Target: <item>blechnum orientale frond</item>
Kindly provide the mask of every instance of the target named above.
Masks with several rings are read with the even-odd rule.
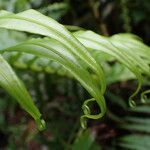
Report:
[[[104,96],[106,89],[106,85],[105,76],[102,68],[96,57],[105,53],[108,57],[112,57],[117,60],[125,66],[134,74],[138,81],[138,85],[136,90],[129,98],[129,104],[132,106],[137,105],[133,99],[139,91],[141,87],[142,83],[143,75],[150,76],[150,48],[144,44],[140,40],[137,36],[130,34],[118,34],[111,37],[107,37],[101,36],[91,31],[79,31],[72,33],[68,31],[65,27],[54,20],[50,18],[45,16],[38,12],[34,10],[28,10],[21,13],[15,14],[5,11],[0,11],[0,28],[10,29],[14,30],[23,31],[44,36],[43,38],[37,38],[31,39],[11,47],[1,50],[0,61],[0,84],[9,94],[15,98],[18,102],[35,120],[37,124],[39,129],[43,129],[45,125],[44,121],[41,117],[41,115],[39,111],[32,101],[32,99],[24,86],[13,71],[8,62],[13,63],[21,57],[22,63],[17,67],[26,67],[31,65],[36,64],[35,70],[41,69],[46,71],[50,73],[54,71],[54,69],[51,64],[52,61],[57,62],[58,65],[63,67],[63,71],[68,75],[74,78],[79,81],[82,86],[89,92],[92,98],[85,101],[82,106],[84,114],[81,117],[81,125],[84,129],[86,126],[86,118],[97,119],[103,117],[106,111],[106,106]],[[96,102],[100,109],[100,113],[93,115],[88,105],[92,102]],[[145,102],[145,95],[150,91],[145,91],[142,95],[141,102]],[[14,57],[13,61],[9,61],[10,58]],[[39,61],[41,65],[39,67]],[[7,62],[4,58],[8,60]]]

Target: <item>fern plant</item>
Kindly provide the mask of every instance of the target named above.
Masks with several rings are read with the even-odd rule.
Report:
[[[82,106],[84,114],[81,118],[81,127],[86,128],[86,118],[97,119],[103,117],[106,111],[106,105],[105,101],[104,96],[106,89],[106,82],[105,75],[101,66],[96,57],[105,55],[107,59],[112,59],[117,60],[130,70],[134,74],[138,81],[138,85],[136,90],[129,98],[129,104],[133,106],[137,105],[133,99],[137,94],[141,88],[142,84],[143,75],[150,76],[150,66],[149,68],[150,60],[150,54],[149,47],[142,43],[142,42],[137,36],[130,34],[121,34],[115,35],[111,37],[104,37],[97,34],[91,31],[79,31],[71,33],[65,27],[54,20],[50,18],[45,16],[38,12],[34,10],[28,10],[21,13],[15,14],[5,11],[0,11],[0,28],[10,29],[14,30],[23,31],[31,33],[40,35],[39,38],[34,38],[13,46],[1,50],[0,61],[0,85],[12,96],[16,99],[19,103],[35,120],[40,130],[44,128],[45,124],[44,120],[43,120],[39,111],[32,101],[32,99],[22,83],[12,69],[9,64],[4,58],[5,55],[10,53],[10,55],[15,51],[14,61],[15,59],[23,56],[26,59],[28,55],[32,56],[30,60],[31,60],[29,65],[38,60],[41,61],[44,67],[49,67],[49,61],[55,61],[66,70],[67,70],[68,74],[80,82],[80,83],[90,94],[92,98],[85,101]],[[90,110],[89,103],[96,102],[100,109],[100,113],[93,115]],[[143,93],[142,96],[141,102],[145,102],[145,97]],[[146,94],[150,91],[146,92]]]

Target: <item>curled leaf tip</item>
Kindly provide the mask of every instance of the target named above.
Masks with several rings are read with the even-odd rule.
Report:
[[[39,131],[43,131],[46,127],[46,124],[44,120],[42,119],[36,119],[35,122],[36,120],[36,124]]]
[[[141,97],[141,101],[142,103],[146,103],[147,101],[147,96],[143,95],[145,96]]]
[[[95,101],[97,101],[93,98],[87,100],[83,103],[82,108],[85,115],[90,115],[91,113],[91,111],[88,105],[88,103]]]
[[[135,101],[131,99],[130,101],[129,99],[129,106],[133,108],[133,107],[137,106],[136,105]]]
[[[147,103],[148,101],[147,93],[148,95],[150,92],[150,90],[145,90],[147,91],[142,92],[141,97],[141,102],[143,103]]]
[[[84,128],[84,131],[87,127],[87,120],[85,116],[81,116],[80,119],[80,123],[83,130]]]
[[[82,108],[85,115],[87,115],[91,114],[90,108],[88,106],[83,104]]]

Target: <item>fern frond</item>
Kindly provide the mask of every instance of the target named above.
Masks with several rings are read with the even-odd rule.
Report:
[[[146,76],[150,76],[150,69],[149,65],[150,61],[150,48],[142,43],[142,42],[136,39],[135,36],[134,36],[130,34],[121,34],[115,35],[109,38],[110,37],[107,37],[101,36],[91,31],[81,31],[74,33],[75,36],[83,45],[92,50],[93,49],[97,51],[103,52],[108,54],[112,56],[117,60],[127,67],[136,77],[138,80],[138,86],[135,92],[131,95],[129,99],[129,103],[131,106],[135,105],[135,102],[133,100],[134,96],[138,93],[141,87],[142,83],[142,73],[148,75]]]
[[[1,53],[8,52],[17,51],[14,56],[10,63],[13,62],[13,63],[23,56],[22,53],[28,53],[32,57],[25,58],[28,62],[30,67],[35,61],[38,67],[34,69],[41,69],[48,65],[51,60],[55,61],[65,68],[74,78],[78,80],[85,89],[90,93],[93,98],[88,100],[84,102],[83,107],[84,114],[81,118],[81,122],[83,127],[85,127],[85,119],[87,118],[96,119],[101,118],[104,114],[106,110],[106,106],[105,102],[104,95],[106,89],[106,85],[105,76],[102,68],[96,57],[94,55],[95,51],[99,55],[105,54],[106,58],[108,59],[112,57],[113,59],[117,60],[129,69],[136,77],[138,81],[138,86],[135,92],[130,96],[129,101],[129,105],[135,105],[133,98],[139,91],[141,87],[143,78],[142,75],[143,74],[150,76],[150,66],[149,68],[150,60],[150,51],[149,53],[150,48],[142,43],[136,36],[128,34],[121,34],[115,35],[111,37],[104,37],[97,34],[91,31],[81,31],[73,33],[69,32],[65,27],[54,20],[45,16],[34,10],[28,10],[21,13],[15,14],[3,11],[0,14],[0,28],[11,29],[13,30],[24,31],[31,33],[38,34],[46,37],[47,38],[32,39],[22,43],[5,49],[1,51]],[[89,103],[95,101],[96,101],[100,108],[101,112],[96,115],[92,115],[88,106]],[[41,59],[44,65],[40,68],[38,64]],[[27,67],[23,63],[22,67]]]
[[[150,138],[150,131],[149,127],[150,123],[149,112],[149,106],[138,106],[138,107],[130,109],[129,111],[135,113],[130,113],[130,115],[126,115],[125,118],[121,118],[121,119],[123,122],[123,124],[120,124],[119,127],[121,130],[125,130],[128,131],[128,134],[123,136],[118,137],[115,142],[117,146],[126,150],[130,149],[143,150],[149,150],[150,146],[149,142]],[[139,115],[140,113],[140,117]]]
[[[85,118],[97,119],[102,117],[105,113],[106,109],[105,101],[103,95],[105,91],[106,87],[105,78],[101,67],[100,66],[91,55],[83,45],[63,26],[52,19],[45,16],[36,11],[32,10],[30,10],[17,14],[12,14],[1,12],[4,14],[0,18],[0,27],[10,29],[29,32],[38,34],[50,37],[50,38],[54,39],[53,42],[49,42],[49,39],[44,39],[42,40],[38,39],[32,40],[22,44],[6,49],[9,50],[19,50],[20,52],[24,52],[31,53],[40,57],[45,57],[54,60],[58,62],[66,68],[83,86],[94,98],[98,104],[101,110],[100,114],[94,115],[90,114],[86,109],[88,108],[87,104],[83,106],[85,114],[81,117],[81,121],[83,128],[85,125]],[[89,70],[93,71],[96,77],[98,82],[95,81],[95,79],[92,79],[87,68],[87,66]],[[82,61],[77,61],[80,59]]]

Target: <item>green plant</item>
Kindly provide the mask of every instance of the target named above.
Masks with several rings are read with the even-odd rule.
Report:
[[[86,131],[82,133],[83,132],[79,133],[79,134],[75,140],[72,146],[72,150],[81,150],[79,149],[86,150],[101,150],[101,147],[97,145],[98,144],[94,141],[95,139],[94,132],[92,135],[90,130],[86,130]]]
[[[106,106],[105,102],[104,95],[106,89],[106,85],[105,76],[102,68],[100,64],[97,60],[94,55],[95,51],[97,52],[97,55],[102,55],[106,54],[107,58],[113,57],[113,59],[117,60],[125,66],[135,75],[138,80],[138,86],[135,92],[131,95],[129,99],[129,103],[131,106],[136,105],[135,101],[132,99],[136,96],[140,89],[142,84],[142,74],[150,77],[150,70],[149,66],[150,60],[150,54],[149,47],[142,43],[142,42],[137,36],[130,34],[121,34],[115,35],[111,37],[104,37],[97,34],[91,31],[80,31],[73,33],[69,32],[65,27],[54,20],[45,16],[34,10],[28,10],[21,13],[15,14],[4,11],[1,11],[0,16],[0,27],[3,28],[21,31],[25,31],[31,33],[41,35],[41,37],[28,40],[20,44],[1,50],[0,52],[4,55],[5,52],[9,52],[16,51],[18,52],[16,56],[19,57],[22,52],[31,54],[35,56],[34,62],[37,58],[37,57],[55,61],[64,67],[74,78],[78,80],[81,84],[90,94],[93,98],[85,101],[82,107],[85,115],[81,116],[81,124],[84,129],[86,126],[86,118],[95,119],[100,118],[104,116],[106,110]],[[8,64],[1,55],[0,59],[1,61],[0,66],[0,83],[3,88],[18,101],[23,108],[35,119],[38,125],[39,129],[43,129],[44,125],[43,119],[41,119],[41,115],[38,110],[33,103],[31,98],[26,90],[24,86],[13,71],[9,64]],[[90,112],[90,108],[87,104],[96,101],[100,109],[100,113],[94,115]],[[145,96],[140,100],[145,103]]]

